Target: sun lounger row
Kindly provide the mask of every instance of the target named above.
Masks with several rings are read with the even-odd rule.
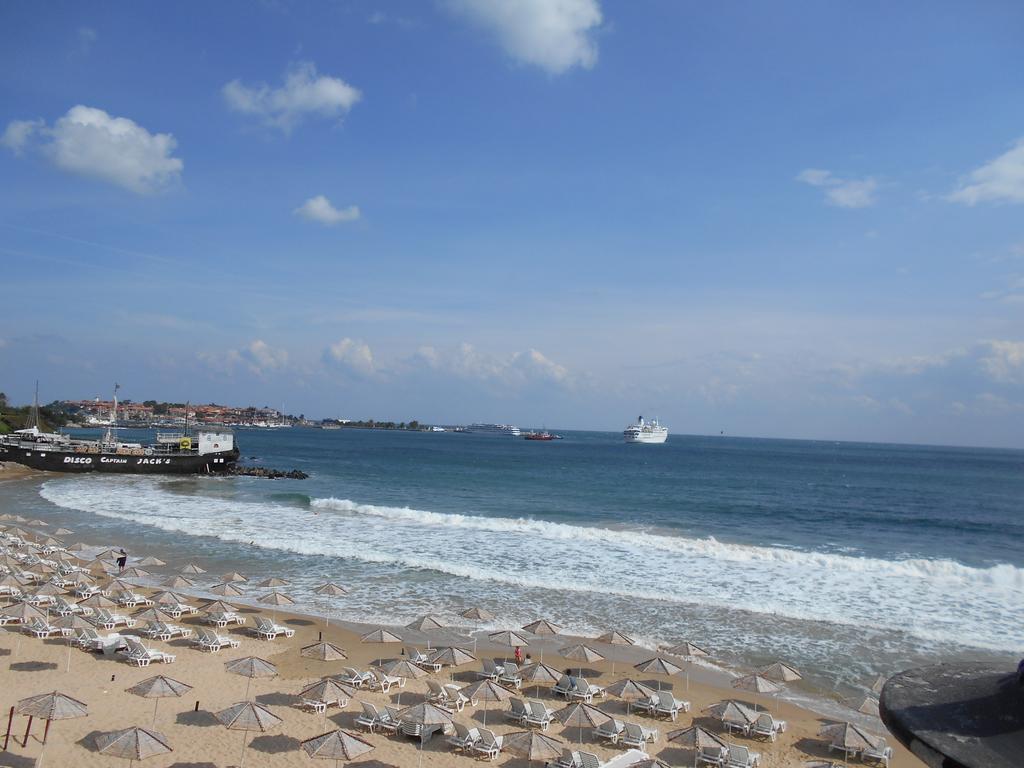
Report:
[[[471,703],[475,706],[477,702],[475,700],[471,702],[461,691],[460,687],[454,683],[444,684],[432,679],[427,679],[426,683],[428,687],[427,701],[457,711],[462,711],[467,703]]]
[[[228,612],[220,613],[214,612],[206,615],[204,620],[208,623],[216,627],[221,628],[227,627],[229,624],[242,625],[246,624],[246,618],[234,612]],[[267,623],[272,625],[272,622]]]
[[[512,662],[507,662],[499,663],[492,659],[486,658],[482,660],[482,667],[481,671],[477,673],[478,678],[491,680],[507,686],[517,688],[521,687],[522,679],[518,665]]]
[[[264,617],[256,616],[254,618],[256,626],[252,630],[260,639],[271,640],[282,634],[287,638],[293,637],[295,633],[294,629],[289,628],[279,625]]]
[[[862,762],[872,762],[883,765],[887,768],[893,756],[893,751],[891,747],[887,746],[885,739],[880,738],[875,746],[862,749],[856,748],[853,749],[849,748],[845,749],[840,745],[834,744],[830,744],[830,751],[834,749],[844,752],[845,757],[855,756],[859,755]]]
[[[166,641],[178,637],[187,639],[192,636],[193,630],[176,624],[158,621],[150,621],[145,629],[142,631],[145,636],[152,639],[157,639]]]
[[[744,746],[731,744],[727,748],[717,747],[701,747],[697,753],[697,761],[699,765],[708,765],[720,768],[756,768],[760,765],[761,757],[759,753],[753,752]]]
[[[503,738],[494,734],[491,730],[484,728],[470,728],[460,723],[453,723],[455,733],[448,739],[448,743],[457,750],[478,754],[492,760],[496,759],[501,752]]]
[[[126,648],[119,651],[125,658],[128,662],[140,667],[148,666],[152,661],[156,661],[164,663],[171,663],[175,661],[176,656],[172,654],[168,654],[158,650],[149,648],[140,641],[128,636],[123,637]]]
[[[659,736],[657,729],[650,729],[635,723],[622,722],[614,718],[609,718],[606,722],[596,727],[593,731],[594,737],[612,744],[635,748],[646,752],[646,745],[655,742]]]
[[[534,700],[524,701],[514,697],[510,702],[510,710],[505,712],[505,717],[523,726],[534,725],[546,730],[551,723],[554,716],[554,710],[546,706],[543,702]]]
[[[337,681],[359,688],[365,688],[371,690],[378,690],[383,693],[387,693],[393,685],[404,689],[406,682],[406,678],[388,675],[378,669],[373,669],[363,672],[350,667],[344,667],[342,673],[333,676]]]
[[[680,712],[689,712],[691,707],[689,702],[675,698],[671,691],[660,691],[651,697],[633,703],[632,708],[653,716],[666,716],[675,721]]]
[[[606,694],[605,688],[589,683],[585,678],[563,675],[551,690],[555,693],[563,696],[568,700],[579,700],[590,703],[595,696],[603,698]]]
[[[240,641],[223,635],[218,634],[215,630],[207,629],[198,629],[196,637],[191,640],[193,645],[204,651],[216,652],[225,647],[236,648],[240,646]]]

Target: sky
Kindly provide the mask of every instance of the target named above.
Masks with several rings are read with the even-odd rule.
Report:
[[[265,405],[308,416],[449,422],[495,421],[565,429],[622,429],[642,412],[681,433],[1024,447],[1024,5],[1018,2],[685,2],[681,0],[456,0],[221,3],[51,2],[0,4],[0,390],[26,403],[38,378],[42,401],[108,396],[116,380],[127,398]]]

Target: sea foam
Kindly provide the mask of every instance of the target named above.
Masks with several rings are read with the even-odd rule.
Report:
[[[454,594],[468,585],[490,585],[505,599],[527,596],[543,605],[543,594],[571,594],[583,614],[615,622],[610,601],[633,600],[648,607],[647,631],[656,636],[659,610],[707,608],[745,611],[770,623],[774,617],[904,633],[929,641],[941,640],[966,646],[1002,650],[1024,646],[1024,629],[1007,607],[1024,603],[1024,571],[1009,564],[978,568],[946,559],[892,560],[764,546],[751,546],[673,535],[658,531],[580,526],[529,518],[489,517],[366,504],[338,498],[313,498],[308,509],[292,504],[245,501],[172,492],[157,478],[92,477],[48,480],[40,490],[44,498],[59,506],[142,524],[188,536],[202,536],[319,558],[334,558],[336,565],[361,562],[365,574],[407,574],[411,583],[419,572],[443,580],[441,588]]]

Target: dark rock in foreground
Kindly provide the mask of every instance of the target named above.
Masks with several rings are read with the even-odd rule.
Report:
[[[296,469],[289,471],[285,471],[262,467],[249,467],[241,466],[236,464],[224,473],[231,475],[262,477],[270,479],[304,479],[308,478],[308,474]]]

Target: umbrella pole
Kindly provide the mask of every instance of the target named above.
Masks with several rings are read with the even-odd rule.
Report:
[[[157,714],[157,710],[159,702],[159,698],[155,698],[154,700],[153,725],[155,726]]]
[[[241,755],[240,757],[239,768],[244,768],[244,762],[246,750],[246,739],[248,732],[243,730],[242,747]]]
[[[247,680],[245,696],[246,701],[248,701],[250,687],[252,678],[247,676]]]

